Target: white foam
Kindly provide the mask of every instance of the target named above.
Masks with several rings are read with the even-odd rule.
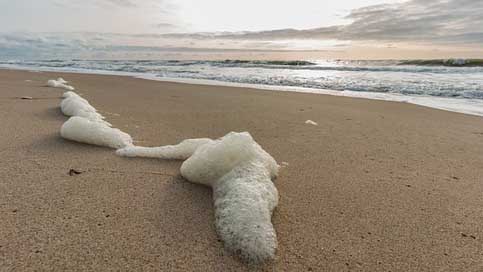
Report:
[[[59,77],[56,81],[62,84],[67,84],[68,82],[69,81],[65,81],[63,78]]]
[[[89,102],[72,91],[63,94],[64,99],[61,103],[61,108],[63,113],[72,117],[62,125],[60,133],[63,138],[83,143],[109,147],[117,149],[117,155],[132,157],[138,156],[168,159],[188,159],[181,165],[181,173],[187,180],[212,187],[213,191],[217,231],[224,242],[226,247],[252,262],[261,262],[274,258],[277,245],[276,233],[271,222],[272,211],[278,204],[278,192],[271,179],[277,177],[279,166],[273,158],[256,143],[248,132],[238,133],[232,132],[217,140],[213,140],[205,138],[183,140],[181,144],[157,147],[144,147],[134,146],[132,138],[127,134],[118,129],[110,127],[89,103]]]
[[[213,139],[203,138],[198,139],[187,139],[176,145],[170,145],[158,147],[151,147],[129,146],[122,149],[117,150],[116,154],[127,157],[144,157],[151,158],[168,159],[172,159],[183,160],[189,158],[195,151],[198,148],[202,145],[213,142]]]
[[[118,129],[110,127],[102,122],[94,121],[78,116],[74,116],[64,123],[60,132],[63,138],[79,142],[101,146],[111,147],[117,149],[132,145],[132,137]]]
[[[63,99],[60,105],[62,111],[64,115],[69,116],[76,116],[83,117],[92,121],[95,121],[103,123],[106,125],[110,126],[109,122],[103,121],[104,117],[100,114],[97,111],[94,107],[90,105],[88,101],[83,98],[72,92],[68,92],[63,94],[68,96],[67,98]]]
[[[232,132],[218,140],[201,145],[181,166],[181,175],[191,182],[212,186],[213,192],[216,220],[216,228],[226,247],[234,252],[239,252],[242,257],[254,262],[262,262],[274,257],[277,245],[276,233],[271,222],[272,211],[278,205],[278,192],[271,180],[277,176],[279,167],[274,159],[255,142],[248,132],[236,133]]]
[[[308,124],[316,126],[319,124],[311,120],[308,120],[304,122],[306,123],[304,124]]]
[[[61,78],[57,79],[59,80],[53,80],[55,79],[48,80],[47,85],[51,87],[57,88],[61,88],[66,90],[71,91],[75,90],[75,88],[71,86],[66,84],[67,82]]]
[[[68,98],[74,96],[79,96],[78,94],[72,91],[66,91],[68,92],[64,92],[62,96],[64,98]]]
[[[69,116],[76,116],[75,111],[79,109],[81,109],[87,111],[91,111],[96,112],[96,109],[92,106],[90,104],[87,100],[77,95],[70,95],[70,96],[62,100],[62,101],[60,105],[64,114],[68,115]],[[75,107],[71,107],[70,104],[75,105]],[[64,113],[64,109],[65,107],[65,111]]]

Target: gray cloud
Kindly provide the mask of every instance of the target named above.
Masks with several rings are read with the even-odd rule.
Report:
[[[212,52],[216,51],[235,52],[245,51],[328,50],[345,50],[360,41],[384,47],[386,49],[403,48],[403,43],[411,44],[417,42],[430,44],[435,51],[440,44],[451,48],[470,44],[470,50],[483,43],[483,0],[412,0],[398,4],[376,5],[354,10],[345,18],[352,20],[350,24],[301,30],[293,29],[283,29],[253,32],[182,33],[166,34],[127,34],[84,32],[74,32],[40,33],[22,32],[0,33],[0,59],[17,58],[68,58],[92,55],[97,52],[108,54],[115,52],[152,52],[158,54],[175,51]],[[181,29],[169,16],[159,18],[158,23],[149,25],[158,32],[175,31]],[[122,11],[131,5],[142,5],[134,0],[96,0],[96,4],[108,6],[116,5]],[[155,10],[173,10],[169,0],[144,0],[143,9],[139,8],[142,13],[148,4],[159,7]],[[69,5],[84,3],[89,0],[72,0]],[[325,46],[323,40],[336,40],[327,42],[331,45]]]
[[[153,23],[153,27],[157,28],[155,29],[166,30],[171,30],[179,28],[179,26],[175,24],[163,22],[160,23],[154,24]]]
[[[237,44],[230,43],[225,46],[224,42],[208,41],[205,43],[193,42],[193,40],[179,40],[165,39],[160,35],[143,35],[111,33],[80,32],[62,33],[44,33],[20,32],[18,33],[0,33],[0,60],[13,59],[59,59],[82,58],[100,58],[115,55],[119,58],[128,58],[137,56],[145,57],[153,54],[162,57],[169,53],[178,52],[211,53],[215,53],[220,52],[225,53],[230,52],[234,53],[245,52],[286,52],[291,50],[283,45],[274,45],[269,42],[241,41],[235,43]]]
[[[395,41],[453,43],[483,43],[483,0],[412,0],[407,2],[396,4],[375,5],[353,10],[346,18],[352,20],[351,24],[302,30],[292,29],[285,29],[254,32],[220,33],[168,34],[169,37],[187,37],[201,39],[209,39],[213,38],[224,39],[249,39],[266,40],[289,39],[327,39],[368,41],[373,40],[390,42]]]
[[[483,30],[481,26],[483,25],[483,1],[479,0],[413,0],[405,3],[394,5],[383,5],[375,6],[354,10],[347,18],[354,20],[353,23],[343,29],[342,38],[356,40],[366,39],[371,40],[418,41],[463,42],[479,42],[483,41]]]

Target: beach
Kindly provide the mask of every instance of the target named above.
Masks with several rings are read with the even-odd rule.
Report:
[[[171,83],[117,76],[0,70],[0,138],[0,271],[111,271],[247,271],[252,270],[273,271],[483,271],[483,243],[483,118],[404,103],[314,94],[270,91],[231,87]],[[274,182],[280,194],[280,201],[272,220],[278,236],[277,259],[261,266],[251,267],[225,249],[215,230],[211,189],[184,181],[179,172],[181,161],[117,157],[110,149],[71,142],[60,138],[59,129],[67,119],[58,108],[63,90],[46,87],[47,80],[60,76],[67,80],[116,127],[130,134],[137,145],[156,146],[178,143],[184,139],[201,137],[218,138],[232,131],[249,131],[255,140],[282,165],[279,176]],[[79,170],[80,174],[69,175],[69,169]],[[311,119],[319,125],[304,124]],[[21,100],[23,95],[34,99]]]

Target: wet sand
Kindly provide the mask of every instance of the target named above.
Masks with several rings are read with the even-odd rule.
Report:
[[[253,270],[276,271],[482,271],[483,266],[483,118],[400,103],[322,95],[266,91],[241,88],[167,83],[115,76],[0,70],[0,226],[0,271],[142,271],[242,271]],[[281,197],[272,219],[278,234],[279,247],[276,260],[261,267],[250,267],[225,250],[215,231],[210,189],[189,183],[178,175],[181,162],[117,157],[112,150],[63,140],[59,135],[59,128],[65,120],[58,107],[62,90],[45,87],[46,80],[61,76],[67,80],[116,127],[132,135],[139,145],[154,146],[176,143],[186,138],[205,137],[218,138],[231,131],[249,131],[258,143],[280,163],[286,162],[275,182]],[[81,170],[82,174],[70,176],[69,169]],[[317,122],[318,126],[304,124],[309,119]],[[32,96],[34,100],[20,100],[20,96]]]

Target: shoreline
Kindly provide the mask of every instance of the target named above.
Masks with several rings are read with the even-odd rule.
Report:
[[[0,120],[6,129],[0,130],[0,152],[2,156],[0,189],[0,266],[12,270],[91,270],[196,271],[398,271],[477,271],[481,269],[482,231],[483,119],[477,116],[455,113],[404,103],[302,93],[262,91],[254,89],[172,83],[117,76],[0,70]],[[156,146],[177,143],[186,138],[218,138],[232,131],[249,131],[257,142],[283,166],[275,183],[280,195],[280,202],[272,218],[279,244],[275,260],[260,267],[250,267],[225,250],[215,231],[211,188],[189,183],[178,175],[181,162],[150,159],[129,159],[116,156],[110,149],[76,143],[62,139],[58,132],[65,119],[58,107],[63,90],[45,87],[47,79],[63,77],[116,127],[130,134],[137,145]],[[69,169],[81,170],[81,175],[69,176]],[[304,124],[307,119],[317,122],[318,126]],[[20,100],[21,96],[31,96],[33,100]]]
[[[8,70],[54,72],[81,74],[100,75],[123,76],[155,81],[199,85],[246,88],[268,91],[306,93],[356,98],[405,103],[441,110],[458,113],[483,117],[483,100],[475,99],[438,97],[434,96],[413,96],[391,93],[364,92],[352,91],[341,91],[290,86],[269,85],[242,83],[237,83],[225,81],[210,80],[187,78],[178,78],[160,77],[143,73],[125,72],[118,72],[102,70],[72,69],[38,67],[36,68],[17,66],[19,67],[0,67],[0,69]]]

